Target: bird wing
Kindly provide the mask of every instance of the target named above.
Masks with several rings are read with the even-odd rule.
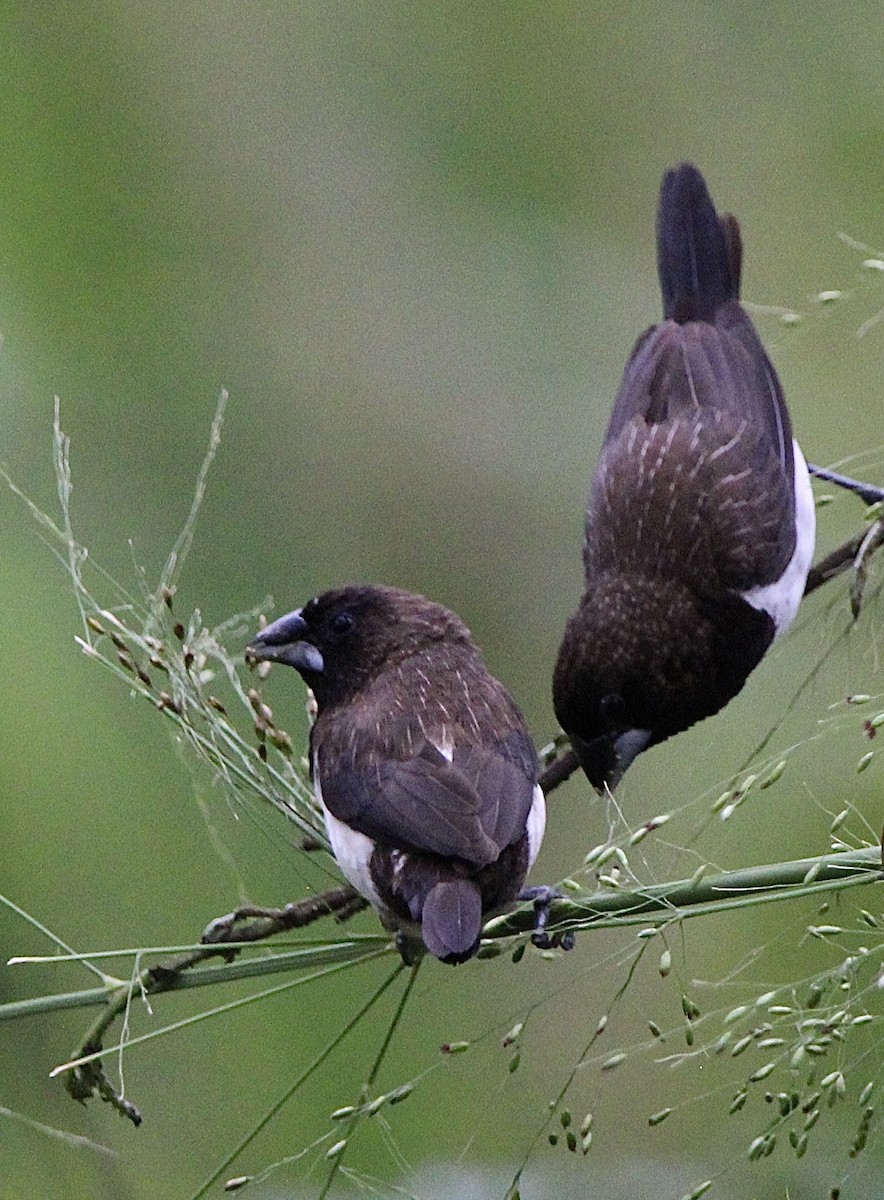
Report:
[[[339,754],[320,737],[314,744],[314,769],[320,780],[322,801],[335,818],[369,837],[403,848],[461,860],[480,866],[496,861],[503,849],[524,835],[536,778],[536,759],[528,735],[516,733],[493,745],[454,745],[450,759],[427,740],[407,759],[393,759],[371,748],[349,745],[345,754]]]
[[[640,337],[624,373],[594,478],[587,521],[587,568],[610,538],[632,545],[640,560],[666,547],[660,524],[667,522],[672,552],[682,560],[690,550],[698,577],[740,590],[779,578],[794,550],[794,453],[791,427],[780,384],[751,322],[735,299],[718,308],[714,322],[665,320]]]
[[[765,439],[745,421],[722,413],[706,420],[679,418],[651,427],[636,419],[602,455],[593,482],[587,514],[584,559],[588,575],[612,566],[680,578],[700,595],[725,587],[739,592],[778,579],[791,558],[795,543],[794,502],[791,485]]]
[[[769,448],[790,480],[793,468],[791,426],[780,383],[749,318],[737,301],[729,301],[718,312],[715,323],[693,322],[682,326],[671,319],[647,330],[638,341],[627,365],[604,440],[603,451],[633,419],[639,418],[651,427],[678,418],[727,412],[744,419],[765,435]]]

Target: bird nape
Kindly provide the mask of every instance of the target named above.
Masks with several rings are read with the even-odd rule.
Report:
[[[477,952],[484,919],[519,898],[524,880],[539,851],[545,824],[545,807],[534,747],[522,715],[505,688],[488,671],[466,627],[453,612],[418,595],[386,587],[356,585],[324,593],[263,629],[246,649],[247,661],[283,663],[295,667],[314,694],[318,711],[310,736],[310,764],[315,794],[323,812],[332,851],[345,877],[375,908],[397,938],[405,959],[410,960],[416,938],[443,963],[461,963]]]
[[[807,466],[792,431],[780,383],[747,313],[739,303],[742,245],[737,220],[717,213],[699,170],[684,163],[663,177],[657,221],[658,268],[664,319],[641,334],[627,363],[589,492],[584,539],[585,592],[564,633],[553,679],[554,708],[590,782],[599,790],[613,789],[637,754],[720,710],[737,694],[770,645],[792,623],[814,552],[815,512]]]

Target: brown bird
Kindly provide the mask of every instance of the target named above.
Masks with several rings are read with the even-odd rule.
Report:
[[[376,908],[386,926],[398,931],[403,956],[409,958],[408,940],[418,935],[429,952],[445,963],[461,963],[476,953],[485,918],[516,900],[544,837],[545,809],[534,747],[521,713],[503,685],[489,673],[466,627],[453,612],[420,596],[386,587],[352,586],[322,594],[262,630],[246,650],[247,659],[293,665],[314,693],[318,712],[310,737],[311,774],[335,858],[350,884]],[[544,900],[547,889],[533,889],[523,898]]]
[[[794,439],[779,379],[739,298],[742,246],[736,219],[717,213],[699,170],[685,163],[663,176],[657,226],[658,265],[665,319],[641,335],[627,364],[591,486],[585,521],[585,592],[566,628],[554,674],[554,708],[589,780],[598,789],[613,788],[638,753],[720,710],[739,691],[772,642],[792,622],[802,595],[814,547],[815,515],[807,465]]]

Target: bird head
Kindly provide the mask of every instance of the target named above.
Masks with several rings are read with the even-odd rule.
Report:
[[[469,633],[461,621],[449,610],[422,597],[396,589],[369,585],[354,585],[319,594],[303,606],[266,626],[246,648],[245,657],[249,663],[270,662],[294,666],[312,690],[321,709],[350,699],[361,692],[380,670],[394,668],[397,662],[418,653],[435,643],[470,645]]]
[[[568,625],[554,676],[554,706],[560,723],[567,733],[584,772],[597,792],[613,791],[636,756],[657,740],[651,715],[639,700],[631,671],[615,672],[606,668],[593,653],[574,654],[574,647],[584,630],[574,630]]]
[[[629,721],[627,703],[620,692],[613,691],[597,697],[587,697],[588,702],[581,713],[583,732],[570,731],[569,737],[584,772],[592,785],[600,794],[614,790],[635,758],[656,740],[654,729],[636,727]]]
[[[709,676],[708,663],[713,662],[712,646],[718,636],[714,623],[684,587],[666,578],[611,572],[588,579],[587,591],[566,628],[554,674],[553,695],[557,718],[569,737],[590,782],[598,791],[613,790],[638,754],[721,707],[717,681]]]

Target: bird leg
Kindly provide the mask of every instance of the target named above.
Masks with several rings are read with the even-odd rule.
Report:
[[[412,967],[422,958],[424,951],[422,943],[417,942],[402,929],[397,927],[394,938],[394,942],[402,960],[403,966]]]
[[[551,907],[554,901],[563,898],[562,893],[555,889],[544,885],[524,887],[518,896],[519,902],[533,902],[535,918],[534,931],[531,938],[533,945],[540,949],[560,948],[566,951],[573,949],[575,942],[575,933],[571,930],[550,933],[546,932],[551,913]]]

